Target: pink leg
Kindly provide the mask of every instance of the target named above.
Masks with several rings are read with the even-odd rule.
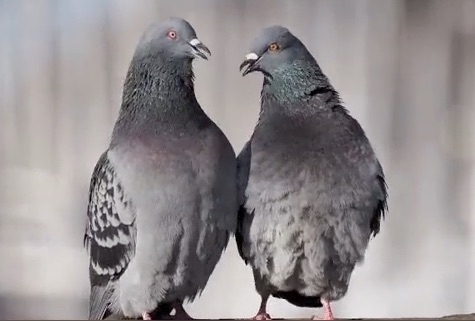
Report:
[[[257,315],[250,319],[255,320],[271,320],[271,318],[269,314],[267,313],[266,309],[268,298],[268,296],[266,296],[261,298],[261,302]]]
[[[182,304],[181,302],[177,302],[173,304],[175,311],[174,319],[179,320],[192,320],[194,319],[190,316],[188,314],[184,309]]]
[[[145,320],[152,320],[152,319],[149,313],[145,312],[143,313],[142,314],[142,319]]]
[[[323,318],[315,316],[311,318],[313,319],[311,320],[334,320],[334,318],[330,303],[330,301],[325,299],[321,299],[321,302],[323,306],[324,311],[324,315]]]

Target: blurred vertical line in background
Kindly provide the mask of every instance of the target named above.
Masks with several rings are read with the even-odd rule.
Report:
[[[398,234],[396,246],[392,247],[394,264],[400,264],[402,256],[407,264],[396,271],[404,282],[400,289],[418,289],[416,284],[422,282],[426,285],[424,291],[432,293],[424,308],[432,307],[433,313],[437,315],[438,304],[444,297],[445,280],[452,277],[452,272],[441,266],[449,266],[450,262],[444,261],[438,263],[444,271],[437,274],[421,272],[430,270],[432,265],[440,256],[440,249],[445,247],[453,251],[440,236],[444,228],[443,224],[445,211],[446,199],[441,196],[446,195],[445,177],[447,160],[441,152],[438,140],[441,122],[440,116],[446,107],[447,99],[447,78],[449,53],[447,24],[450,14],[442,15],[442,10],[451,10],[441,1],[405,1],[401,26],[402,40],[395,49],[401,57],[399,72],[398,102],[394,107],[394,135],[397,150],[392,154],[396,162],[394,171],[405,174],[396,177],[390,182],[390,205],[398,204],[398,211],[388,219],[394,227]],[[410,302],[393,303],[394,309],[412,309],[423,308],[418,304]],[[406,276],[420,274],[417,280]],[[459,303],[449,302],[451,308]]]
[[[101,6],[101,17],[100,21],[101,25],[101,31],[100,31],[102,38],[103,50],[103,54],[105,81],[106,105],[104,108],[107,113],[107,118],[105,122],[116,117],[115,109],[111,108],[114,106],[114,99],[113,97],[116,91],[113,80],[113,68],[116,63],[116,57],[113,52],[113,46],[112,44],[114,32],[113,17],[112,8],[114,4],[110,1],[105,2],[104,0]]]
[[[49,79],[50,83],[51,107],[51,112],[50,116],[52,123],[50,142],[52,147],[50,165],[52,171],[57,174],[60,168],[58,149],[56,147],[59,141],[58,137],[60,136],[59,128],[59,120],[60,111],[59,100],[60,78],[60,73],[58,61],[59,61],[60,47],[59,39],[60,33],[59,34],[60,24],[60,12],[58,9],[57,1],[48,1],[49,13],[49,22],[50,26],[49,33],[46,37],[49,37],[50,41],[49,52],[49,60],[47,64],[50,68]]]
[[[455,38],[459,42],[453,46],[460,49],[458,60],[453,62],[453,68],[459,72],[459,76],[457,85],[458,93],[456,101],[458,113],[456,122],[450,132],[457,137],[455,148],[448,151],[449,155],[456,155],[459,164],[458,175],[460,184],[456,190],[460,198],[458,205],[461,220],[460,221],[461,228],[457,231],[457,235],[466,235],[465,241],[469,243],[465,250],[465,254],[468,260],[466,278],[467,289],[465,297],[465,306],[475,302],[475,123],[475,20],[474,16],[475,10],[475,1],[466,1],[460,4],[458,15],[458,32]]]
[[[7,91],[10,92],[10,101],[6,102],[7,109],[6,114],[7,118],[5,122],[7,126],[8,130],[7,134],[8,140],[7,148],[9,148],[7,153],[8,157],[7,161],[15,163],[17,154],[21,152],[21,148],[25,145],[20,145],[19,130],[20,121],[19,118],[19,109],[21,105],[21,93],[22,89],[21,72],[21,67],[19,54],[18,41],[21,31],[17,17],[20,16],[18,13],[20,5],[19,1],[9,5],[9,10],[5,10],[4,13],[6,24],[6,32],[5,37],[7,40],[6,47],[9,48],[6,58],[10,68],[5,69],[10,71],[9,78],[7,75]]]
[[[49,3],[41,1],[19,1],[18,5],[20,11],[16,19],[18,24],[20,33],[16,40],[18,52],[15,56],[21,77],[19,81],[20,84],[16,109],[18,113],[17,129],[20,139],[19,144],[22,148],[20,154],[16,155],[16,164],[22,164],[25,168],[43,171],[47,175],[53,174],[52,162],[55,147],[51,139],[53,124],[50,115],[54,113],[54,101],[50,86],[51,68],[51,17],[52,19]],[[38,139],[42,144],[33,143]]]
[[[11,105],[14,99],[13,96],[14,79],[13,78],[15,74],[12,61],[13,53],[12,39],[14,36],[12,29],[13,20],[8,11],[9,4],[4,1],[0,1],[0,69],[3,75],[0,79],[0,111],[1,115],[0,120],[0,165],[7,160],[6,152],[10,149],[14,142],[12,137],[15,126],[12,117],[15,117],[9,110],[13,109]]]

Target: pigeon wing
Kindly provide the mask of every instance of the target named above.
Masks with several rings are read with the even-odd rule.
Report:
[[[249,215],[253,215],[252,213],[248,213],[245,207],[246,198],[245,193],[247,186],[249,177],[251,158],[251,144],[252,136],[251,139],[246,143],[241,152],[237,158],[238,191],[238,206],[239,204],[237,226],[235,234],[235,238],[237,246],[238,252],[241,257],[247,265],[248,259],[244,252],[245,233],[245,226],[248,220],[250,220]]]
[[[125,193],[105,152],[101,156],[95,167],[90,184],[89,201],[87,212],[87,222],[84,239],[84,243],[90,258],[90,265],[89,270],[91,287],[89,319],[100,319],[105,317],[112,293],[112,286],[126,269],[135,252],[135,243],[136,237],[135,218],[136,214],[132,204]]]
[[[385,218],[385,215],[388,210],[388,206],[387,201],[388,197],[387,186],[382,168],[378,161],[378,166],[379,172],[376,177],[377,181],[377,184],[379,188],[379,192],[377,204],[373,212],[373,216],[370,223],[371,230],[373,237],[379,233],[381,220]]]

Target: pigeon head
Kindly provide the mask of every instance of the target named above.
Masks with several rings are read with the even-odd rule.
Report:
[[[307,63],[314,60],[302,42],[290,32],[287,28],[280,26],[271,26],[260,31],[253,41],[249,52],[246,56],[244,62],[240,65],[240,70],[246,67],[243,72],[243,76],[256,71],[262,72],[267,77],[272,79],[280,73],[285,73],[296,62],[303,62]]]
[[[159,23],[153,24],[144,32],[136,51],[136,55],[143,55],[152,56],[159,55],[169,60],[180,60],[184,59],[191,60],[195,58],[199,58],[208,59],[207,55],[211,55],[210,50],[199,40],[193,27],[184,19],[174,17]]]
[[[202,58],[206,60],[211,51],[198,39],[195,30],[186,20],[179,18],[170,18],[164,21],[150,25],[141,37],[129,66],[123,87],[121,111],[112,136],[116,138],[122,135],[126,137],[132,132],[139,132],[149,134],[156,131],[156,123],[163,120],[167,123],[175,125],[183,118],[189,117],[189,113],[195,113],[198,108],[189,108],[197,105],[194,89],[194,76],[192,66],[193,58]],[[171,119],[178,120],[173,123]]]
[[[331,99],[338,103],[338,98],[327,78],[322,71],[315,59],[307,49],[303,43],[286,28],[281,26],[273,26],[262,29],[252,42],[250,50],[240,68],[243,72],[243,76],[256,71],[261,72],[264,76],[264,82],[263,89],[261,93],[262,98],[273,97],[282,103],[286,101],[291,103],[297,100],[301,100],[319,93],[321,88],[327,88],[332,90],[325,90],[325,93],[330,92]]]

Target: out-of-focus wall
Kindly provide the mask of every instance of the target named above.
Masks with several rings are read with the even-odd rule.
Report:
[[[390,190],[390,212],[380,234],[371,243],[365,264],[355,270],[348,295],[334,306],[339,317],[427,316],[475,310],[475,131],[472,124],[475,120],[475,1],[386,0],[254,1],[249,0],[157,1],[96,0],[78,1],[0,1],[0,257],[0,318],[86,318],[88,290],[87,258],[82,246],[88,185],[95,162],[106,147],[120,104],[121,88],[128,65],[140,35],[150,22],[173,15],[188,19],[213,53],[211,60],[195,62],[197,96],[206,112],[221,126],[238,153],[250,135],[257,119],[261,79],[258,75],[242,78],[237,70],[251,40],[260,28],[272,24],[286,25],[307,45],[342,96],[345,104],[366,130],[384,166]],[[187,308],[194,317],[249,317],[257,311],[259,301],[253,286],[251,272],[238,257],[233,240],[200,299]],[[271,299],[270,312],[276,316],[290,317],[309,316],[313,311],[296,308],[281,300]]]

